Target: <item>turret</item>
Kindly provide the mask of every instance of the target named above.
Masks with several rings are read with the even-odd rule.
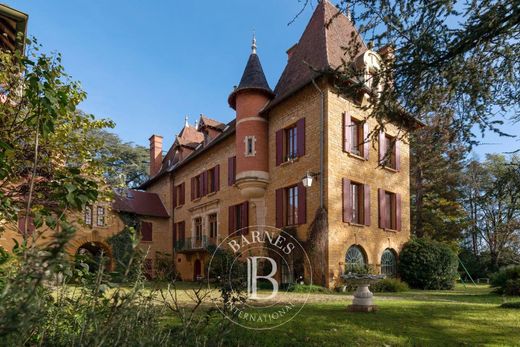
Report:
[[[267,105],[274,95],[267,82],[258,56],[256,52],[256,39],[253,37],[252,51],[239,84],[230,95],[228,99],[230,107],[236,110],[236,184],[245,198],[263,198],[269,179],[268,168],[268,127],[267,120],[260,115],[260,111]]]

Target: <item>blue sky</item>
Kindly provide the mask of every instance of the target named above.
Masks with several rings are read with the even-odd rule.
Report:
[[[158,1],[114,0],[104,1],[55,0],[49,1],[20,0],[3,0],[9,5],[29,14],[29,34],[36,36],[46,49],[62,52],[65,69],[76,80],[80,80],[89,97],[80,108],[99,117],[109,117],[118,124],[114,130],[124,140],[147,146],[149,136],[154,133],[165,136],[165,145],[169,146],[188,114],[192,124],[200,113],[225,122],[233,119],[234,111],[228,107],[227,98],[234,85],[238,84],[250,51],[252,32],[256,31],[258,51],[266,76],[273,89],[286,63],[286,50],[298,41],[312,12],[310,7],[292,24],[287,25],[302,8],[302,0]],[[488,152],[505,152],[520,148],[519,140],[500,137],[490,134],[482,141],[489,144],[480,146],[475,152],[482,157]],[[508,124],[503,128],[511,134],[520,135],[520,124]]]

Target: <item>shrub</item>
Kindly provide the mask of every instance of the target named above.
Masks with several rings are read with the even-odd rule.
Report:
[[[317,285],[297,284],[292,284],[288,287],[288,291],[298,293],[330,293],[330,290],[324,287],[319,286]]]
[[[369,287],[372,292],[404,292],[409,290],[409,288],[408,284],[398,279],[390,278],[386,278]]]
[[[424,289],[452,289],[458,276],[457,270],[458,266],[458,260],[456,255],[448,246],[438,242],[426,239],[415,239],[406,243],[401,252],[399,267],[401,278],[413,288]]]
[[[520,302],[507,302],[500,305],[501,308],[520,309]]]
[[[491,284],[495,289],[496,292],[502,294],[520,296],[520,265],[515,265],[511,266],[508,266],[501,269],[491,277]]]

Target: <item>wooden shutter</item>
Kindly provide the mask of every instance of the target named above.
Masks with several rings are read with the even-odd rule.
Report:
[[[184,205],[185,203],[185,183],[183,182],[180,186],[180,192],[179,203],[180,205]]]
[[[279,188],[281,189],[277,189],[275,193],[276,197],[275,207],[276,209],[276,218],[275,225],[278,229],[284,226],[284,222],[283,218],[284,214],[283,197],[284,193],[284,188]]]
[[[400,169],[400,142],[396,137],[395,144],[395,149],[394,147],[395,153],[395,168],[398,172]]]
[[[369,160],[370,144],[371,140],[367,137],[369,137],[369,134],[368,121],[365,121],[363,125],[363,136],[362,134],[363,140],[363,155],[365,160]]]
[[[306,224],[306,189],[301,181],[298,185],[298,224]]]
[[[236,228],[235,223],[235,215],[236,211],[235,210],[236,206],[229,206],[228,223],[228,232],[230,236],[234,232]]]
[[[386,215],[387,209],[386,207],[385,190],[380,188],[378,190],[378,197],[379,205],[378,207],[379,211],[378,215],[379,223],[379,228],[383,228],[383,229],[387,227],[386,224],[387,217]]]
[[[305,155],[305,118],[303,118],[297,121],[297,156],[300,157],[304,155]]]
[[[343,194],[342,192],[343,210],[343,222],[351,222],[352,220],[352,189],[351,182],[349,179],[343,178],[342,181],[342,188]]]
[[[191,200],[193,201],[195,199],[196,195],[196,184],[195,184],[196,182],[195,177],[192,177],[191,180]]]
[[[249,219],[249,205],[248,200],[240,205],[241,211],[241,228],[245,228],[247,229],[243,229],[241,233],[243,234],[247,234],[248,233]]]
[[[283,139],[284,131],[283,129],[276,131],[276,166],[280,165],[283,161]]]
[[[220,189],[220,165],[217,165],[214,170],[214,177],[215,187],[215,191],[219,191]]]
[[[201,196],[203,196],[207,195],[208,191],[208,178],[207,180],[208,175],[208,171],[204,171],[200,176],[199,181],[201,184]]]
[[[141,225],[141,241],[151,242],[152,240],[152,223],[148,222],[142,222]]]
[[[178,193],[180,190],[180,186],[174,186],[173,191],[173,208],[177,207],[178,205],[178,196],[177,198]]]
[[[386,149],[386,137],[384,132],[380,130],[379,135],[379,160],[380,164],[383,164],[385,159]]]
[[[363,212],[364,218],[364,224],[368,226],[370,225],[371,218],[370,209],[370,187],[368,184],[364,184],[363,187],[364,210]]]
[[[232,186],[235,183],[236,179],[236,156],[232,157],[229,157],[228,160],[228,186]]]
[[[401,195],[396,193],[395,195],[396,203],[395,209],[396,217],[396,230],[401,231],[402,227],[402,206],[401,208],[402,202]]]
[[[351,150],[351,141],[352,143],[351,134],[351,120],[350,115],[346,114],[348,113],[343,113],[343,151],[346,152],[350,152]]]

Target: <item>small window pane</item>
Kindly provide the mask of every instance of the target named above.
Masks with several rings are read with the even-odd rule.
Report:
[[[359,246],[353,246],[348,249],[345,258],[345,268],[346,272],[361,272],[365,271],[365,266],[366,262],[365,257],[363,252]]]
[[[397,264],[396,257],[395,253],[391,250],[390,249],[386,249],[383,253],[381,259],[381,273],[391,277],[394,277],[397,273]]]

